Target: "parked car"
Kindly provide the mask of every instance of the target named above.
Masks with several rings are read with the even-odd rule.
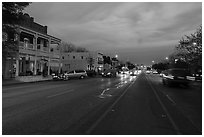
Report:
[[[52,79],[55,80],[68,80],[68,76],[67,76],[64,74],[59,74],[53,73],[52,75]]]
[[[65,73],[66,77],[67,75],[69,79],[72,78],[78,78],[83,79],[88,76],[87,75],[87,74],[85,70],[75,70],[71,71],[67,73]]]
[[[170,86],[174,84],[182,84],[186,86],[188,86],[191,80],[190,80],[187,78],[192,76],[191,75],[189,71],[185,69],[175,68],[171,69],[169,69],[163,72],[162,81],[164,85],[166,85]]]
[[[97,74],[95,70],[86,70],[87,76],[92,77],[96,76]]]
[[[102,77],[116,77],[117,73],[116,74],[116,70],[112,69],[107,69],[109,70],[104,70],[106,71],[102,72]]]

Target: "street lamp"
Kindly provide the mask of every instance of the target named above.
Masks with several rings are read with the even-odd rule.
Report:
[[[118,58],[118,55],[116,53],[115,58]]]
[[[164,59],[168,60],[170,58],[167,57]]]
[[[152,63],[156,62],[154,61],[153,59]]]

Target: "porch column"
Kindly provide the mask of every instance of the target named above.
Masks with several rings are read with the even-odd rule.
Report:
[[[35,54],[34,67],[34,75],[37,75],[37,51],[38,53],[37,48],[37,44],[38,34],[36,32],[35,36],[35,40],[34,44]]]
[[[50,75],[50,57],[48,60],[48,75]]]
[[[34,60],[34,75],[37,75],[37,57],[35,55]]]
[[[15,76],[19,76],[19,58],[16,58],[16,71]]]

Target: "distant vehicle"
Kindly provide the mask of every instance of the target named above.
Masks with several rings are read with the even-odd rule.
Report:
[[[102,72],[102,77],[116,77],[117,73],[116,70],[112,69],[107,69],[109,70],[104,70],[106,71]]]
[[[78,78],[83,79],[88,76],[87,75],[87,74],[85,70],[75,70],[71,71],[67,73],[65,73],[66,77],[67,75],[69,79],[74,78]]]
[[[150,70],[146,70],[146,74],[150,74],[152,72]]]
[[[188,78],[192,76],[191,75],[189,71],[185,69],[175,68],[172,69],[169,69],[163,72],[162,81],[164,85],[166,85],[170,86],[174,84],[182,84],[186,86],[188,86],[191,80]]]
[[[159,73],[155,70],[153,70],[152,72],[153,74],[157,74]]]
[[[122,74],[129,74],[130,73],[128,68],[126,67],[122,67]]]
[[[159,74],[161,78],[163,75],[164,71],[160,71],[162,72]]]
[[[52,75],[52,79],[55,80],[68,80],[68,76],[67,76],[64,74],[59,74],[53,73]]]
[[[130,73],[131,76],[135,76],[140,74],[141,72],[141,70],[131,70]]]

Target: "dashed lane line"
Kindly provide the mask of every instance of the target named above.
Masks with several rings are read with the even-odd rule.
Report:
[[[86,134],[90,134],[97,126],[106,116],[108,113],[112,111],[112,109],[119,101],[125,94],[128,90],[134,83],[136,81],[132,81],[132,83],[130,83],[130,84],[124,91],[113,103],[102,115],[98,118],[94,124],[93,123],[91,127],[90,125],[90,127],[86,132]]]
[[[172,117],[165,106],[162,102],[158,94],[157,93],[156,89],[154,88],[147,77],[145,76],[146,79],[149,85],[153,91],[162,108],[165,112],[168,118],[174,129],[178,135],[182,135],[182,134],[179,129]]]

